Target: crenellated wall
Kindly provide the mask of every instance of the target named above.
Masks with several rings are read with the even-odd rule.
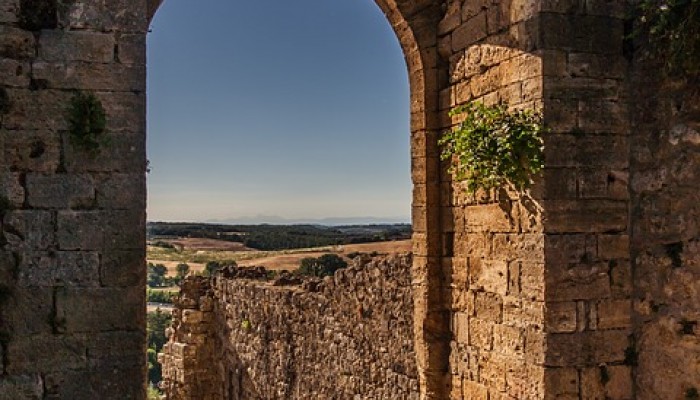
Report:
[[[413,304],[410,273],[411,256],[395,256],[390,258],[359,262],[325,279],[268,279],[266,271],[226,270],[213,279],[189,278],[184,286],[174,314],[173,327],[161,358],[164,374],[163,386],[170,400],[223,399],[323,399],[360,397],[367,399],[419,399],[417,371],[412,337],[413,323]]]

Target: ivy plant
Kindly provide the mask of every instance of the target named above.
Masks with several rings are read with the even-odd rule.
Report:
[[[635,21],[636,25],[635,36],[642,37],[648,40],[648,44],[651,55],[663,61],[667,72],[672,75],[689,75],[696,76],[700,75],[700,0],[640,0],[634,8]]]
[[[480,102],[472,102],[455,108],[450,111],[450,116],[464,115],[464,120],[451,130],[444,133],[438,143],[442,146],[441,159],[451,161],[449,171],[456,180],[464,181],[468,192],[473,193],[480,189],[489,189],[502,186],[509,183],[519,190],[529,187],[534,176],[544,167],[543,140],[541,136],[544,130],[541,114],[528,110],[509,111],[505,105],[487,106]]]
[[[106,118],[105,111],[99,99],[92,93],[77,92],[71,100],[68,115],[69,131],[71,142],[76,146],[94,155],[99,151],[100,146],[109,143],[105,135],[106,129]]]

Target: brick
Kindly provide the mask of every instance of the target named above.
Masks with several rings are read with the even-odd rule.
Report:
[[[29,210],[15,210],[5,214],[3,221],[4,237],[13,249],[40,250],[45,250],[54,245],[55,220],[53,214],[47,211]]]

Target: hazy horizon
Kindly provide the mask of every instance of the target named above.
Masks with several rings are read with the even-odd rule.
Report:
[[[220,219],[198,220],[170,220],[148,219],[149,224],[158,222],[167,223],[191,223],[214,224],[249,225],[260,225],[264,224],[275,225],[296,225],[301,224],[334,226],[341,225],[368,225],[391,224],[411,224],[411,218],[395,217],[375,217],[371,216],[361,217],[335,217],[313,218],[287,218],[276,216],[269,216],[260,215],[256,216],[238,217]]]

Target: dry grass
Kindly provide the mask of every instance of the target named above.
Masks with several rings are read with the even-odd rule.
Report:
[[[185,241],[187,245],[181,250],[148,246],[148,262],[164,264],[168,269],[168,275],[174,276],[176,264],[183,262],[188,264],[193,272],[202,271],[207,261],[215,261],[224,262],[232,260],[243,266],[264,266],[269,269],[276,270],[295,270],[299,265],[302,258],[309,257],[318,257],[327,253],[331,253],[346,257],[348,253],[356,252],[369,253],[376,252],[380,254],[405,253],[411,251],[411,240],[380,242],[288,250],[274,251],[261,251],[248,249],[241,245],[246,250],[211,250],[217,243],[212,242],[224,242],[205,239],[204,248],[195,247],[196,241],[189,239],[180,239],[171,242]]]

